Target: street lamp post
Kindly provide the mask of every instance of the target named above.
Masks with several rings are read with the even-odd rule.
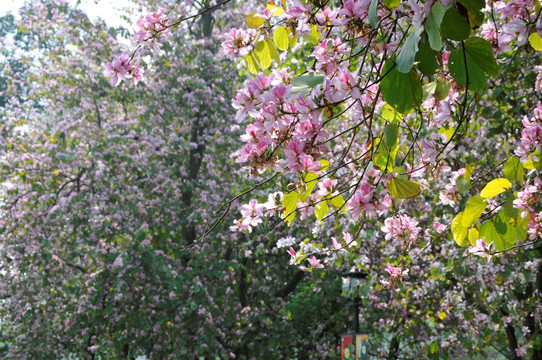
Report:
[[[368,276],[368,273],[362,270],[352,270],[348,271],[340,272],[340,275],[343,279],[342,291],[347,291],[350,289],[356,289],[356,295],[353,302],[354,308],[354,332],[355,334],[359,333],[359,308],[361,300],[358,294],[358,288],[363,284],[364,284]]]

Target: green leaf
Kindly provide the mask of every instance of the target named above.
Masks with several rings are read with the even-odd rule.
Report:
[[[429,77],[434,74],[437,67],[436,54],[434,50],[430,47],[429,43],[421,43],[418,51],[415,58],[417,62],[417,67],[424,75]]]
[[[420,194],[421,190],[419,184],[415,182],[409,180],[401,179],[396,177],[392,177],[387,184],[387,189],[389,194],[396,198],[401,199],[411,198],[416,196]]]
[[[469,181],[465,179],[466,178],[462,175],[458,177],[456,181],[456,186],[459,192],[462,193],[463,193],[467,191],[471,188],[471,185]]]
[[[377,18],[377,14],[378,0],[372,0],[370,4],[368,15],[369,21],[370,26],[374,29],[376,29],[378,20]]]
[[[496,61],[494,56],[492,47],[490,43],[486,40],[482,38],[478,37],[471,37],[464,42],[465,50],[467,56],[471,58],[485,73],[491,76],[497,76],[499,73],[499,67]]]
[[[415,58],[418,51],[418,44],[420,41],[423,28],[419,27],[414,30],[408,37],[403,46],[396,60],[397,69],[401,72],[406,74],[410,71],[414,63]]]
[[[245,56],[245,62],[250,73],[254,74],[258,74],[260,69],[260,67],[253,53],[251,52]]]
[[[514,156],[507,160],[507,161],[504,167],[504,176],[511,182],[515,182],[523,179],[523,167],[519,158],[515,156]]]
[[[273,59],[272,57],[270,48],[267,40],[262,40],[256,44],[254,50],[254,54],[258,61],[262,69],[267,69],[269,68],[271,64]]]
[[[449,39],[459,41],[465,40],[470,34],[470,28],[469,23],[459,12],[457,8],[453,7],[449,8],[444,15],[440,28],[443,36]]]
[[[494,219],[495,228],[504,241],[506,246],[509,247],[515,245],[518,239],[518,234],[515,227],[510,224],[510,219],[506,215],[506,211],[502,208]]]
[[[468,232],[468,239],[471,246],[476,247],[476,241],[480,238],[478,229],[474,228],[470,228]]]
[[[463,211],[462,213],[457,214],[452,221],[451,226],[452,235],[454,239],[458,246],[465,247],[469,245],[469,241],[467,238],[468,229],[462,225],[462,221]]]
[[[310,172],[305,175],[304,180],[306,188],[306,191],[302,194],[300,194],[300,198],[299,196],[300,201],[304,201],[309,197],[317,183],[318,174],[317,174],[313,172]]]
[[[380,138],[376,138],[374,144],[374,145],[377,150],[374,156],[373,161],[374,159],[374,164],[378,166],[382,171],[386,171],[391,172],[394,167],[397,153],[398,149],[397,145],[390,148],[386,146],[384,141]]]
[[[504,242],[502,238],[497,231],[493,222],[491,221],[486,221],[481,225],[480,230],[480,237],[483,237],[485,242],[488,244],[493,242],[496,250],[500,251],[505,249]]]
[[[481,193],[481,196],[487,199],[491,198],[500,194],[504,192],[510,188],[511,184],[509,180],[505,178],[498,178],[489,182],[483,189]]]
[[[310,33],[310,34],[305,36],[305,39],[314,45],[318,44],[319,40],[320,33],[316,25],[310,25],[311,32]]]
[[[425,29],[428,36],[428,40],[431,48],[436,51],[440,51],[442,47],[442,40],[440,32],[440,28],[444,14],[444,9],[440,2],[435,2],[429,14],[425,23]]]
[[[513,218],[517,219],[519,215],[519,210],[515,208],[513,202],[516,198],[514,194],[510,194],[505,202],[503,207],[508,218]]]
[[[345,202],[345,201],[342,195],[338,195],[330,199],[329,202],[335,210],[336,210],[342,207],[342,209],[341,209],[345,214],[347,213],[346,206],[344,206]]]
[[[430,347],[431,354],[435,354],[439,351],[440,347],[439,342],[437,341],[433,341]]]
[[[383,0],[384,5],[388,8],[388,9],[393,10],[397,8],[401,2],[401,0]]]
[[[381,109],[381,115],[382,119],[391,123],[398,123],[402,120],[404,116],[400,113],[398,112],[388,104],[386,103]]]
[[[484,8],[486,4],[485,5],[485,0],[459,0],[459,4],[460,3],[468,9],[471,8],[476,10],[480,10]]]
[[[423,89],[419,77],[413,68],[408,74],[406,74],[399,72],[394,63],[393,59],[389,59],[385,64],[382,71],[382,78],[380,86],[384,100],[396,110],[404,114],[410,112],[413,108],[413,106],[419,106],[421,103],[423,95]]]
[[[278,64],[280,64],[280,56],[274,43],[274,42],[268,39],[266,41],[270,51],[270,53],[272,57],[277,63]]]
[[[264,19],[258,16],[257,17],[254,13],[250,13],[245,19],[246,22],[249,28],[251,28],[256,29],[260,27],[265,23]]]
[[[542,39],[540,36],[537,32],[533,32],[529,37],[528,39],[530,43],[532,48],[537,51],[542,51]]]
[[[467,201],[467,203],[462,219],[462,225],[467,228],[471,226],[476,222],[487,207],[487,203],[483,197],[479,196],[475,196]]]
[[[293,49],[297,43],[298,37],[296,36],[291,36],[289,39],[289,44],[291,49]]]
[[[399,128],[397,125],[393,124],[389,124],[385,127],[384,132],[384,143],[388,149],[390,149],[396,145],[397,145],[398,141]]]
[[[273,36],[273,39],[275,43],[277,48],[282,51],[286,51],[288,48],[289,42],[288,35],[288,31],[285,27],[281,26],[280,26],[275,29]]]
[[[467,11],[468,20],[471,28],[476,28],[482,25],[484,20],[484,14],[480,10],[485,7],[485,0],[458,0],[459,3],[464,6]]]
[[[460,85],[467,88],[467,78],[468,80],[468,89],[477,92],[483,91],[486,84],[486,77],[484,71],[474,62],[470,56],[465,57],[463,49],[455,49],[450,55],[448,63],[450,72],[455,81]]]
[[[329,208],[327,202],[328,201],[322,201],[316,205],[315,208],[315,215],[318,220],[322,220],[329,212]]]
[[[326,171],[330,164],[329,161],[325,160],[326,159],[322,159],[318,161],[321,163],[321,169],[320,167],[319,172],[323,172]]]
[[[282,201],[284,222],[292,222],[294,219],[296,215],[297,204],[299,200],[299,195],[297,192],[293,191],[284,195]]]
[[[434,94],[434,98],[437,100],[443,100],[447,98],[449,94],[449,92],[451,85],[447,82],[443,80],[439,79],[437,79],[437,85]]]
[[[294,94],[299,93],[306,95],[316,86],[322,83],[325,77],[321,75],[316,75],[312,73],[301,75],[293,79],[291,83],[292,87],[290,92]]]

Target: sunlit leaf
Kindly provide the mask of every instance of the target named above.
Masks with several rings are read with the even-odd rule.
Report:
[[[403,199],[415,197],[421,193],[420,187],[418,183],[408,180],[402,179],[396,177],[392,177],[387,184],[387,189],[390,195],[396,198]]]
[[[245,56],[245,62],[250,73],[254,74],[258,74],[260,69],[260,67],[252,52]]]
[[[518,157],[514,156],[507,160],[505,164],[504,169],[504,174],[507,179],[511,182],[515,182],[523,179],[523,168],[521,162],[521,161]]]
[[[273,39],[276,45],[279,50],[284,51],[288,49],[289,41],[288,36],[288,32],[286,28],[282,26],[278,26],[275,30],[273,34]]]
[[[509,180],[505,178],[498,178],[489,182],[483,189],[481,193],[481,196],[487,199],[491,198],[500,194],[504,192],[510,188],[511,184]]]
[[[283,196],[282,204],[283,208],[283,217],[285,222],[289,222],[293,221],[296,215],[297,204],[299,200],[299,195],[297,192],[293,191],[289,193],[288,193]]]
[[[459,215],[458,213],[452,221],[451,225],[451,229],[454,240],[459,246],[464,247],[468,246],[469,245],[469,241],[467,237],[468,228],[463,226],[462,224],[462,220],[463,212],[459,213]]]
[[[258,16],[257,17],[254,13],[250,13],[245,19],[246,23],[247,23],[248,27],[255,29],[256,29],[264,25],[265,21],[264,19]]]
[[[528,37],[529,43],[530,43],[532,48],[537,51],[542,51],[542,39],[540,35],[536,32],[534,32]]]
[[[464,211],[462,219],[462,225],[467,228],[474,224],[479,218],[486,208],[487,204],[486,199],[480,196],[475,196],[467,201],[467,204]]]
[[[502,238],[496,230],[495,225],[492,221],[486,221],[481,225],[480,230],[480,237],[483,238],[485,242],[489,244],[489,243],[493,242],[496,250],[500,251],[505,249],[504,242]]]

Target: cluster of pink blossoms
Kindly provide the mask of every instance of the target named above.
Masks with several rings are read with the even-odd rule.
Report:
[[[171,26],[163,9],[157,12],[149,14],[137,21],[135,30],[133,40],[137,45],[147,47],[153,50],[158,50],[163,45],[157,41],[160,37],[164,37],[169,41],[169,27]],[[112,86],[117,86],[124,79],[131,79],[133,85],[137,85],[138,82],[142,80],[142,76],[144,69],[140,66],[140,62],[139,58],[135,59],[138,48],[131,56],[126,53],[124,53],[115,57],[113,61],[105,64],[105,69],[103,73],[105,77],[110,78],[110,82]]]
[[[139,61],[134,61],[128,54],[124,53],[123,54],[116,56],[112,62],[105,64],[104,76],[110,78],[110,82],[112,86],[117,86],[121,82],[123,78],[131,79],[133,84],[136,85],[142,78],[143,68],[140,66]]]
[[[347,203],[347,211],[351,212],[352,217],[356,218],[364,214],[371,216],[375,215],[380,211],[384,211],[388,209],[391,204],[391,198],[387,194],[381,202],[374,195],[374,188],[367,180],[362,180],[358,188],[350,198]]]
[[[389,241],[394,238],[401,239],[403,242],[403,246],[409,248],[418,238],[419,234],[422,229],[416,225],[418,225],[418,221],[415,220],[406,215],[399,213],[398,217],[394,217],[385,219],[384,223],[385,225],[380,229],[386,234],[385,239]]]
[[[529,119],[526,115],[523,119],[522,123],[524,127],[519,145],[515,152],[524,162],[528,160],[529,154],[536,162],[538,159],[532,152],[539,152],[542,148],[542,105],[540,102],[534,112],[535,116]]]
[[[245,231],[251,232],[253,226],[256,226],[262,222],[263,210],[267,207],[263,204],[259,204],[256,199],[251,199],[248,204],[245,204],[240,207],[240,211],[243,217],[242,219],[238,220],[234,220],[234,225],[230,227],[231,231]]]
[[[385,286],[392,288],[394,287],[401,282],[403,278],[408,276],[408,269],[403,271],[403,270],[390,264],[387,264],[386,269],[385,269],[388,273],[390,276],[389,280],[381,280],[381,283]]]
[[[222,50],[232,61],[236,60],[237,56],[246,56],[249,52],[250,49],[249,46],[253,41],[256,35],[256,29],[248,29],[248,30],[232,28],[229,33],[225,35],[225,39],[222,43]]]
[[[136,28],[134,32],[134,42],[137,44],[145,45],[154,50],[157,50],[163,45],[156,40],[161,37],[165,37],[169,42],[169,30],[170,24],[166,15],[164,15],[164,8],[155,13],[152,13],[138,20],[136,24]]]

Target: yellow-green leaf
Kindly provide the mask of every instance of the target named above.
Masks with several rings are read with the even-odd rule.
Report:
[[[289,44],[291,49],[293,49],[297,43],[298,37],[296,36],[291,36],[289,39]]]
[[[278,63],[276,64],[280,64],[280,57],[278,53],[277,49],[273,41],[269,40],[266,40],[268,46],[270,51],[271,57]]]
[[[322,201],[315,206],[315,215],[318,220],[322,220],[329,212],[329,208],[327,202],[328,201]]]
[[[329,161],[328,161],[324,159],[318,161],[322,164],[322,165],[320,169],[319,170],[320,172],[324,172],[329,166],[330,165]]]
[[[273,56],[272,58],[271,50],[270,48],[267,40],[262,40],[256,44],[254,50],[254,54],[258,61],[262,69],[268,69],[270,66],[272,62]]]
[[[266,21],[262,18],[258,16],[257,17],[254,13],[250,13],[245,19],[247,24],[250,28],[256,29],[262,26],[265,22]]]
[[[314,173],[315,172],[310,172],[305,175],[304,180],[306,188],[306,191],[302,194],[300,194],[300,201],[304,201],[309,197],[317,183],[318,174]]]
[[[510,158],[509,158],[506,163],[504,167],[504,174],[506,178],[512,182],[518,181],[523,179],[523,168],[519,157],[514,156]]]
[[[468,200],[462,219],[462,225],[467,228],[474,224],[479,218],[488,205],[485,198],[480,196],[476,196]]]
[[[283,208],[283,214],[284,220],[285,222],[289,222],[293,221],[296,215],[297,204],[299,200],[299,196],[301,196],[296,192],[291,192],[289,193],[284,195],[282,202]]]
[[[484,188],[481,193],[481,196],[487,199],[491,198],[495,196],[504,192],[509,189],[511,184],[509,180],[505,178],[498,178],[489,182]]]
[[[347,213],[346,206],[344,206],[345,202],[345,201],[342,195],[337,195],[339,196],[334,197],[329,200],[329,202],[333,207],[336,210],[341,209],[345,214]]]
[[[398,123],[402,120],[404,116],[388,104],[386,102],[385,104],[381,109],[381,118],[391,123]]]
[[[464,227],[462,224],[462,220],[463,212],[461,212],[452,220],[451,229],[453,237],[455,241],[459,246],[464,247],[468,246],[469,245],[469,241],[467,237],[468,228]]]
[[[468,239],[471,245],[471,246],[476,247],[476,241],[480,238],[479,233],[479,231],[475,228],[471,228],[468,232]]]
[[[266,10],[268,10],[271,12],[272,16],[280,16],[284,11],[285,10],[275,5],[276,4],[272,1],[268,3],[266,7]]]
[[[310,27],[311,31],[310,34],[305,36],[305,37],[307,40],[308,41],[314,45],[318,44],[320,32],[319,33],[318,29],[316,25],[310,25]]]
[[[275,43],[277,48],[282,51],[286,51],[288,49],[289,41],[288,36],[288,32],[286,28],[282,26],[276,28],[273,35],[273,39]]]
[[[421,193],[420,187],[418,183],[408,180],[392,177],[388,182],[387,187],[389,194],[396,198],[403,199],[415,197]]]
[[[504,243],[502,238],[496,229],[495,224],[491,221],[486,221],[481,225],[480,230],[480,237],[483,237],[485,242],[489,244],[489,243],[493,242],[497,251],[500,251],[505,249]]]
[[[529,37],[528,39],[530,43],[534,50],[538,51],[542,51],[542,39],[538,33],[537,32],[533,32]]]
[[[253,54],[254,53],[250,53],[245,56],[245,61],[248,69],[250,73],[254,74],[258,74],[260,69],[260,67],[256,59]]]

